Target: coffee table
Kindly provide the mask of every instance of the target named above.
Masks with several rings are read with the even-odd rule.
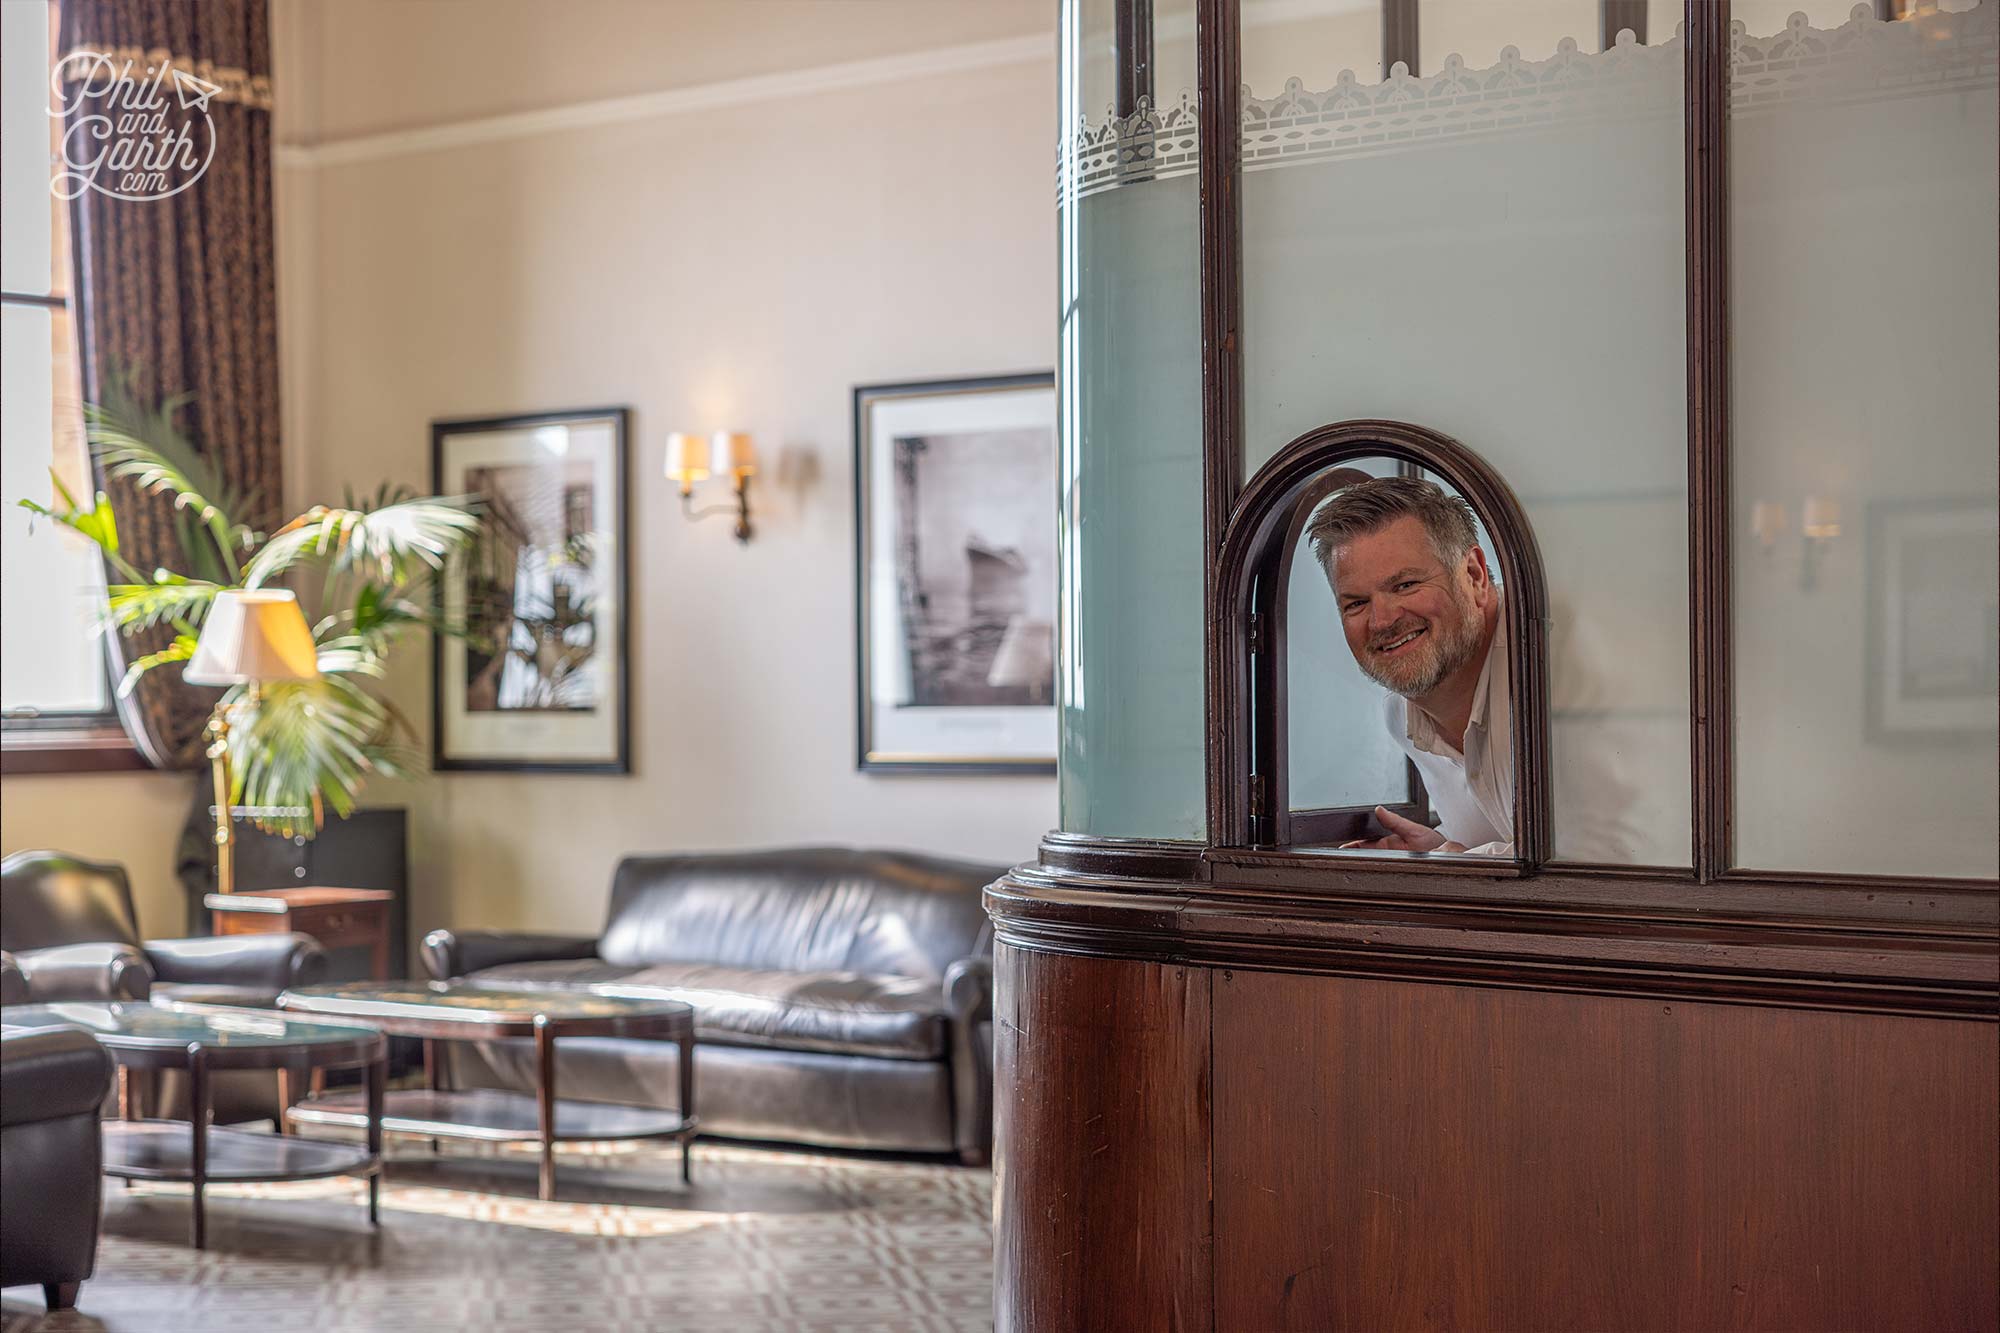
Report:
[[[376,1032],[362,1026],[303,1020],[273,1011],[216,1007],[177,1009],[128,1003],[59,1003],[7,1007],[3,1021],[15,1027],[75,1026],[91,1032],[117,1062],[120,1116],[103,1125],[103,1173],[127,1180],[185,1181],[192,1184],[192,1243],[197,1250],[206,1247],[205,1187],[212,1182],[295,1181],[343,1175],[368,1178],[370,1224],[378,1225],[385,1040]],[[276,1069],[284,1086],[297,1076],[344,1066],[366,1066],[366,1081],[355,1123],[366,1131],[365,1144],[321,1142],[282,1136],[250,1131],[209,1125],[211,1074],[223,1069]],[[189,1121],[136,1118],[132,1075],[181,1068],[190,1076]]]
[[[331,984],[287,990],[277,1001],[282,1009],[343,1022],[364,1023],[386,1034],[422,1038],[427,1089],[388,1092],[380,1123],[386,1132],[442,1139],[537,1143],[540,1150],[540,1198],[555,1198],[555,1143],[664,1138],[680,1141],[682,1181],[691,1181],[691,1142],[699,1126],[694,1107],[694,1010],[684,1002],[619,997],[590,992],[505,990],[442,982],[400,981]],[[563,1100],[555,1098],[558,1038],[604,1036],[673,1040],[679,1043],[679,1111]],[[436,1042],[488,1040],[532,1036],[536,1049],[536,1090],[533,1095],[496,1089],[446,1090]],[[361,1125],[367,1110],[354,1093],[317,1093],[288,1111],[293,1123],[351,1127]]]

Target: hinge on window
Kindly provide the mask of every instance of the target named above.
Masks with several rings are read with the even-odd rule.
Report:
[[[1270,795],[1270,780],[1265,774],[1251,773],[1249,781],[1250,840],[1253,845],[1262,845],[1271,842]]]
[[[1262,612],[1252,612],[1248,618],[1247,636],[1248,640],[1248,651],[1254,655],[1266,652],[1265,635],[1265,618]]]

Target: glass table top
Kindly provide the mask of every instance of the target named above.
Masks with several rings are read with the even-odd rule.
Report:
[[[192,1045],[246,1048],[365,1042],[377,1035],[369,1028],[314,1019],[306,1021],[276,1011],[214,1008],[166,1008],[143,1002],[69,1002],[10,1006],[0,1013],[0,1026],[31,1028],[74,1026],[88,1030],[107,1046],[185,1046]]]
[[[544,989],[503,990],[455,983],[406,981],[336,983],[288,989],[279,1001],[287,1008],[317,1014],[385,1017],[419,1012],[427,1018],[473,1022],[501,1020],[531,1020],[538,1015],[554,1020],[620,1019],[669,1015],[689,1011],[690,1006],[675,1000],[621,997],[580,990]]]

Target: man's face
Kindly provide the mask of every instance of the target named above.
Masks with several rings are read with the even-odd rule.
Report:
[[[1476,545],[1457,566],[1447,566],[1440,558],[1419,518],[1403,515],[1376,531],[1354,537],[1333,551],[1333,582],[1345,637],[1362,671],[1379,684],[1410,699],[1426,695],[1477,653],[1484,626],[1481,605],[1491,588],[1482,553]]]

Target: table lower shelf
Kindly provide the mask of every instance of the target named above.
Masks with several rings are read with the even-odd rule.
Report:
[[[369,1175],[380,1169],[378,1159],[363,1146],[340,1142],[319,1141],[213,1126],[208,1129],[204,1179],[210,1183],[292,1181],[344,1175]],[[137,1180],[191,1181],[194,1175],[192,1129],[188,1122],[160,1120],[112,1121],[103,1122],[103,1173],[116,1177]],[[357,1120],[365,1128],[365,1114]]]
[[[541,1134],[537,1103],[529,1094],[490,1089],[456,1091],[402,1090],[386,1094],[382,1123],[385,1132],[497,1142],[540,1142]],[[649,1138],[684,1138],[695,1134],[699,1118],[684,1119],[678,1112],[648,1108],[558,1100],[555,1109],[555,1141],[601,1141]],[[357,1129],[366,1127],[365,1102],[359,1093],[329,1093],[293,1105],[287,1114],[291,1123]]]

